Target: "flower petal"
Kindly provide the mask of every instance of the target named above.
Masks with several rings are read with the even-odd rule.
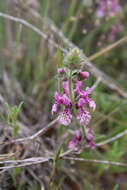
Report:
[[[51,111],[52,115],[58,111],[58,105],[57,104],[53,104],[52,109]]]

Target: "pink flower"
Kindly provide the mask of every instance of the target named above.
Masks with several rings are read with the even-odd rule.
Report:
[[[77,81],[79,82],[76,82],[75,86],[74,93],[79,94],[80,94],[82,85],[83,85],[82,81]]]
[[[54,113],[57,113],[58,109],[58,104],[54,103],[56,104],[53,104],[51,112],[53,116]]]
[[[59,73],[63,73],[64,71],[64,69],[62,68],[58,68],[57,71]]]
[[[97,9],[96,14],[97,18],[102,18],[107,15],[108,16],[110,17],[117,13],[121,10],[121,7],[118,0],[99,0],[98,8]]]
[[[59,94],[57,91],[55,91],[54,96],[55,101],[58,105],[62,103],[62,96],[60,95]]]
[[[67,107],[71,105],[71,104],[70,100],[66,94],[64,94],[60,95],[57,91],[54,93],[55,104],[57,104],[57,107],[60,105],[68,106]],[[56,105],[53,105],[53,106],[55,110]]]
[[[99,5],[97,9],[96,14],[97,18],[103,18],[105,16],[106,8],[106,2],[104,0],[100,0],[99,3]]]
[[[83,107],[83,106],[86,102],[87,101],[83,98],[80,98],[77,104],[77,108],[79,108]]]
[[[55,103],[53,104],[51,112],[52,114],[57,113],[59,106],[62,102],[62,98],[56,90],[54,94]]]
[[[62,85],[63,92],[68,95],[69,93],[69,86],[67,81],[63,81],[61,87]]]
[[[65,93],[64,95],[63,93],[62,98],[61,104],[62,104],[66,107],[70,107],[71,106],[71,102],[67,95]]]
[[[88,132],[87,136],[86,134],[87,147],[91,149],[95,148],[96,145],[95,144],[93,140],[93,135],[91,131],[91,128]]]
[[[79,76],[83,79],[87,79],[89,76],[89,72],[79,72]]]
[[[96,109],[96,105],[94,101],[89,98],[87,98],[86,101],[89,105],[89,106],[94,112]]]
[[[52,114],[57,113],[60,106],[60,105],[64,105],[66,109],[64,110],[68,110],[67,112],[68,112],[69,113],[69,109],[71,107],[71,103],[70,100],[66,94],[58,95],[60,94],[56,91],[54,94],[55,103],[53,104],[51,112]],[[63,114],[66,113],[66,111],[63,111]],[[63,115],[62,116],[60,120],[62,119]],[[61,122],[62,124],[62,121]]]
[[[80,107],[79,112],[77,116],[78,121],[79,120],[81,125],[88,125],[90,121],[91,117],[89,112],[83,108],[81,108]]]
[[[64,111],[60,112],[59,117],[59,123],[64,125],[67,126],[71,123],[72,115],[69,109],[65,108]]]
[[[75,130],[73,133],[73,138],[69,143],[68,148],[70,149],[74,149],[77,145],[79,142],[80,140],[81,142],[81,135],[79,130]]]
[[[91,94],[92,90],[90,87],[87,87],[86,90],[82,90],[80,93],[80,96],[83,98],[85,98]]]

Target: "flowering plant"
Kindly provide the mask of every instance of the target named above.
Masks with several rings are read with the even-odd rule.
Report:
[[[85,71],[83,72],[79,70],[71,70],[71,69],[67,67],[67,63],[71,64],[75,63],[76,64],[75,60],[79,63],[83,62],[82,61],[82,55],[80,51],[78,49],[74,48],[66,55],[64,61],[63,60],[64,66],[60,68],[58,68],[58,75],[60,79],[60,92],[56,91],[55,90],[54,97],[54,103],[52,107],[52,114],[56,114],[60,115],[58,117],[59,123],[64,125],[65,126],[69,126],[74,118],[85,130],[86,141],[88,145],[88,147],[92,148],[96,147],[93,141],[93,135],[91,129],[88,129],[87,126],[89,123],[91,119],[91,115],[88,109],[91,108],[94,112],[96,108],[96,105],[94,101],[89,97],[92,92],[92,88],[88,87],[87,86],[84,90],[83,87],[83,80],[87,80],[89,76],[89,73]],[[80,140],[81,142],[81,134],[80,130],[75,130],[73,133],[73,138],[69,143],[68,147],[71,148],[75,148],[77,145]]]

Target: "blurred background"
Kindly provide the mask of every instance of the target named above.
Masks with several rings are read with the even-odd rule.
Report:
[[[5,13],[23,19],[39,29],[46,35],[46,40],[28,27],[24,26],[20,22],[16,22],[0,17],[0,117],[0,141],[12,139],[14,131],[13,126],[7,124],[7,109],[5,105],[6,101],[11,106],[19,105],[22,101],[24,102],[17,121],[18,125],[20,126],[15,134],[15,138],[24,137],[33,134],[54,119],[51,115],[51,108],[53,101],[53,94],[57,84],[57,80],[56,76],[58,57],[58,49],[56,43],[64,50],[68,50],[74,44],[82,50],[86,56],[91,58],[92,64],[111,78],[112,83],[118,84],[119,88],[127,91],[127,63],[126,37],[118,47],[118,43],[111,49],[100,55],[94,54],[113,44],[127,35],[127,4],[126,0],[101,0],[32,0],[0,0],[0,12]],[[54,183],[54,189],[69,190],[127,190],[127,169],[124,167],[105,165],[103,164],[87,163],[62,160],[58,162]],[[103,141],[126,130],[127,126],[127,97],[123,96],[111,88],[102,81],[100,82],[93,92],[92,97],[95,101],[97,105],[97,109],[92,117],[91,126],[94,128],[95,142],[98,143]],[[1,173],[0,178],[0,190],[38,190],[47,189],[47,185],[52,167],[52,162],[27,167],[12,169]],[[34,156],[47,156],[54,152],[59,144],[64,133],[63,126],[50,130],[42,137],[40,137],[34,142],[24,144],[0,145],[0,154],[5,154],[11,152],[20,151],[16,155],[16,159],[22,159]],[[127,156],[127,139],[126,135],[113,142],[96,148],[92,151],[85,149],[79,155],[81,158],[107,160],[119,162],[126,162]],[[97,78],[91,71],[88,85],[93,85]]]

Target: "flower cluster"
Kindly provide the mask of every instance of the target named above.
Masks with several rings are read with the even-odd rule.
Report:
[[[107,39],[108,39],[109,42],[113,42],[116,38],[118,34],[122,31],[123,28],[121,24],[118,23],[114,25],[110,28]]]
[[[96,12],[96,17],[100,19],[102,18],[106,18],[104,19],[107,20],[112,17],[116,15],[116,14],[121,12],[121,7],[119,1],[120,0],[98,0],[98,6]],[[107,38],[109,42],[113,42],[116,38],[119,33],[121,32],[123,27],[122,26],[118,17],[113,17],[115,18],[115,22],[111,28],[109,30],[107,36],[108,34]]]
[[[54,95],[54,99],[55,101],[52,107],[52,114],[57,113],[59,113],[59,123],[64,125],[67,126],[71,123],[72,119],[73,111],[72,106],[75,109],[77,114],[76,117],[79,121],[81,125],[88,125],[91,118],[90,112],[86,109],[87,106],[93,110],[94,112],[96,108],[96,104],[95,103],[89,96],[91,93],[92,89],[88,87],[84,90],[82,89],[83,83],[81,80],[78,80],[78,77],[82,79],[86,79],[89,77],[89,73],[87,72],[77,72],[77,77],[74,76],[73,80],[72,78],[73,85],[73,89],[71,93],[72,93],[74,100],[74,105],[71,104],[73,103],[70,97],[69,86],[69,81],[65,80],[64,79],[61,83],[62,92],[61,94],[56,91],[55,91]],[[64,72],[64,70],[63,69],[59,69],[58,72]],[[62,108],[62,112],[61,110]]]
[[[102,18],[106,16],[109,17],[113,16],[118,13],[121,9],[121,7],[118,0],[99,0],[98,5],[97,12],[96,10],[96,15],[98,18]]]
[[[87,72],[82,72],[77,70],[73,72],[69,69],[63,68],[59,68],[58,71],[58,75],[60,78],[60,88],[61,92],[55,91],[54,96],[54,103],[52,107],[52,115],[54,114],[58,114],[58,119],[60,124],[66,126],[70,125],[74,117],[75,118],[79,121],[80,125],[86,127],[89,123],[91,119],[91,115],[88,109],[92,109],[94,112],[96,108],[96,105],[94,101],[89,97],[92,91],[92,88],[88,87],[87,86],[84,90],[83,87],[83,80],[85,80],[89,77],[89,73]],[[79,130],[75,130],[73,133],[73,138],[69,143],[68,148],[72,148],[76,147],[79,141],[81,141],[81,135]],[[94,146],[92,133],[89,130],[89,133],[86,133],[86,141],[88,145],[88,147],[93,148]]]

